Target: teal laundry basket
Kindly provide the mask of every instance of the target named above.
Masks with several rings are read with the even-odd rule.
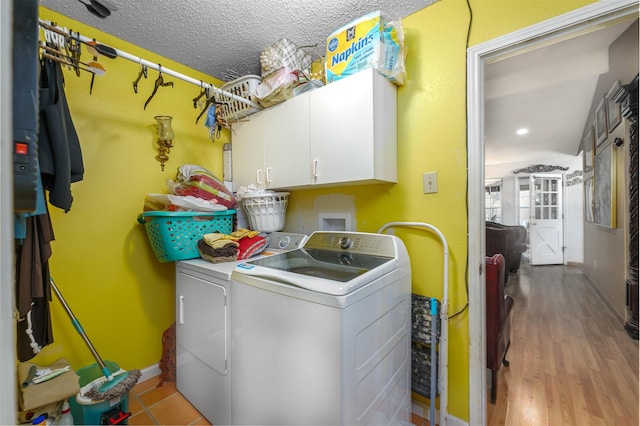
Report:
[[[236,210],[227,210],[215,212],[185,212],[151,211],[142,213],[138,217],[138,222],[144,225],[155,256],[159,262],[164,263],[174,261],[193,259],[200,257],[197,247],[198,241],[202,239],[205,234],[212,233],[230,234],[234,229]]]

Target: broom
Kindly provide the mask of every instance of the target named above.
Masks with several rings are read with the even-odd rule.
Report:
[[[73,313],[60,292],[52,278],[50,278],[51,287],[70,318],[74,327],[84,340],[98,364],[107,381],[89,390],[84,396],[94,400],[108,400],[125,394],[137,383],[142,373],[138,370],[132,370],[115,376],[110,372],[85,333],[81,325]]]

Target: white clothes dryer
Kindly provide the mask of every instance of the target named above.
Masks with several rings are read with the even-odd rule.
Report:
[[[176,262],[176,389],[214,425],[231,424],[231,372],[232,368],[230,327],[231,321],[231,274],[238,262],[213,263],[200,259]],[[308,237],[303,234],[275,232],[267,236],[269,243],[267,249],[260,257],[268,256],[285,251],[299,248]]]

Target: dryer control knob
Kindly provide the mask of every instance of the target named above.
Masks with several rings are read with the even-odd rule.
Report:
[[[352,246],[353,242],[350,238],[346,237],[341,237],[339,240],[339,244],[342,249],[348,249]]]

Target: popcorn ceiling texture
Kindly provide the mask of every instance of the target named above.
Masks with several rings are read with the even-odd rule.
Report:
[[[334,30],[371,11],[380,10],[387,19],[403,18],[433,3],[438,0],[371,0],[315,1],[251,0],[109,0],[120,8],[104,19],[93,16],[78,0],[40,0],[40,5],[212,76],[226,81],[248,74],[260,75],[259,55],[262,50],[282,38],[286,38],[298,46],[318,45],[311,50],[323,56],[327,36]]]

